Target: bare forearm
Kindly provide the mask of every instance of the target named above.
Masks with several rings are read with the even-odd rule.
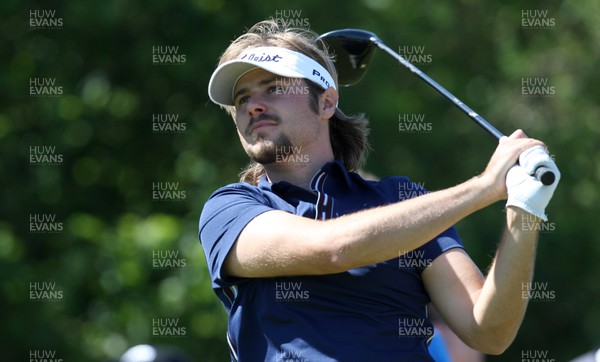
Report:
[[[391,259],[402,253],[418,248],[463,218],[495,201],[492,197],[487,197],[485,183],[477,177],[466,182],[451,188],[427,194],[395,204],[377,208],[327,221],[323,236],[331,246],[335,265],[344,270],[360,266],[367,265]]]
[[[528,301],[523,295],[523,290],[532,281],[538,234],[531,224],[535,222],[522,210],[509,207],[507,211],[507,227],[495,258],[474,308],[475,321],[480,326],[480,332],[486,336],[482,340],[502,340],[498,345],[506,348],[512,342],[520,326],[524,316]]]
[[[230,252],[225,267],[225,273],[232,276],[245,277],[265,277],[291,275],[326,274],[341,272],[357,267],[385,261],[417,248],[433,238],[463,218],[495,201],[494,196],[487,193],[487,184],[482,178],[474,178],[457,186],[390,205],[362,211],[325,221],[316,221],[278,211],[268,212],[260,215],[247,225]]]

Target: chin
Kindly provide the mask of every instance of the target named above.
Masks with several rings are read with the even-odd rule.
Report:
[[[265,165],[271,164],[275,162],[276,158],[276,146],[272,143],[269,145],[263,145],[259,147],[251,146],[245,150],[250,159],[258,163]]]

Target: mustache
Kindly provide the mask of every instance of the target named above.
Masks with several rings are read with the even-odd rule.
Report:
[[[261,113],[256,117],[252,117],[249,122],[245,130],[245,134],[249,135],[252,128],[257,122],[264,121],[264,120],[275,121],[276,123],[280,123],[281,119],[280,120],[279,116],[266,113]]]

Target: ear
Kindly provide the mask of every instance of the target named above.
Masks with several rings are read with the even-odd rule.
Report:
[[[320,99],[320,111],[321,117],[328,120],[333,116],[337,107],[339,97],[338,93],[333,87],[329,87],[325,92],[321,94]]]

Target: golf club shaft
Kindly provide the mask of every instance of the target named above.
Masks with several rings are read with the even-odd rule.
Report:
[[[420,78],[453,103],[473,120],[490,134],[498,140],[505,135],[497,129],[482,117],[461,101],[455,96],[438,83],[423,72],[399,54],[384,44],[381,40],[376,37],[371,37],[371,41],[378,47],[386,52],[397,60]],[[553,171],[543,166],[539,166],[533,175],[545,185],[550,185],[554,182],[555,178]]]
[[[442,86],[419,69],[412,64],[399,54],[394,51],[378,39],[372,38],[373,42],[381,49],[385,51],[396,59],[402,64],[431,86],[441,94],[452,102],[484,129],[498,140],[505,135],[492,125]]]

